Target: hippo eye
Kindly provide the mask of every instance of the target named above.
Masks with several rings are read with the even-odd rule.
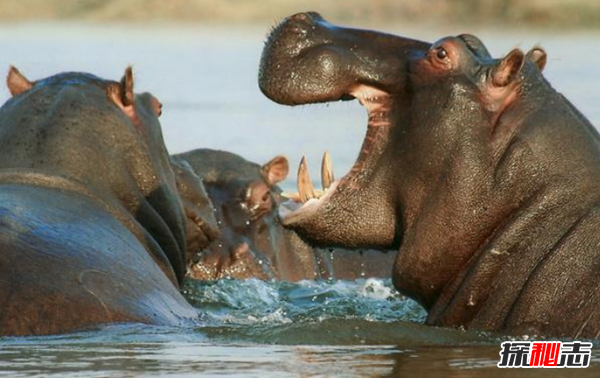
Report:
[[[442,48],[438,48],[437,51],[436,55],[438,59],[442,60],[446,59],[448,55],[446,50]]]

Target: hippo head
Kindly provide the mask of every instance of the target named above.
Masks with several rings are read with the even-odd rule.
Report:
[[[213,237],[210,225],[196,220],[207,215],[198,210],[202,205],[200,182],[187,179],[183,189],[189,197],[186,202],[197,205],[195,210],[184,208],[164,141],[159,120],[163,108],[158,99],[149,93],[135,94],[133,90],[134,81],[131,67],[127,68],[121,81],[105,80],[90,74],[74,72],[63,73],[38,81],[30,81],[12,66],[6,82],[12,97],[3,108],[5,118],[10,120],[3,128],[3,133],[10,133],[11,145],[2,145],[3,151],[14,157],[12,162],[0,163],[0,168],[13,166],[25,167],[42,172],[51,172],[80,184],[90,196],[99,200],[140,239],[171,280],[181,283],[186,271],[186,220],[192,216],[195,220],[194,234],[202,245]]]
[[[298,179],[301,207],[282,213],[284,225],[296,231],[311,243],[322,246],[394,248],[402,247],[395,263],[394,280],[396,286],[429,308],[442,289],[464,267],[476,248],[459,248],[451,243],[443,248],[435,248],[457,237],[456,244],[480,244],[494,227],[479,217],[473,219],[480,224],[468,230],[460,222],[470,209],[469,202],[485,202],[482,195],[483,177],[494,178],[489,167],[495,166],[510,140],[512,129],[505,125],[512,115],[511,111],[537,82],[545,82],[540,72],[547,60],[544,51],[536,47],[526,55],[517,48],[501,59],[493,59],[480,40],[470,34],[444,38],[433,44],[377,32],[338,27],[327,22],[319,15],[313,12],[296,14],[284,20],[268,37],[260,63],[259,86],[265,95],[278,103],[290,105],[357,99],[368,111],[368,121],[366,135],[356,162],[348,174],[330,184],[321,195],[313,190],[301,162]],[[458,223],[464,235],[455,230]],[[427,232],[420,228],[427,222]]]
[[[288,172],[288,160],[282,156],[277,156],[261,166],[229,152],[206,149],[200,149],[174,156],[174,159],[184,164],[189,164],[196,174],[201,177],[214,206],[221,233],[219,240],[200,252],[196,257],[190,276],[197,279],[215,279],[223,277],[229,277],[241,279],[253,277],[268,279],[273,275],[271,263],[279,248],[281,228],[277,220],[276,207],[281,200],[280,191],[276,184],[284,179]]]
[[[391,121],[402,106],[407,109],[409,101],[402,96],[408,84],[407,71],[409,60],[425,53],[430,45],[426,43],[373,32],[335,27],[313,12],[291,16],[275,28],[267,40],[260,67],[259,84],[262,91],[271,99],[282,104],[293,105],[329,101],[358,99],[369,111],[367,135],[357,161],[349,174],[329,184],[323,196],[317,199],[306,177],[303,161],[299,170],[299,197],[305,201],[302,207],[282,216],[284,225],[293,229],[313,243],[326,246],[355,247],[389,247],[398,244],[401,233],[401,221],[397,218],[398,198],[392,181],[396,179],[390,169],[391,154],[395,153],[393,138],[400,133],[401,126],[394,127]]]

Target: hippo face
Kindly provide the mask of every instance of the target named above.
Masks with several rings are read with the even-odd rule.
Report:
[[[215,279],[226,277],[241,279],[255,277],[266,279],[272,278],[274,273],[271,265],[283,239],[281,235],[284,231],[277,220],[276,207],[281,200],[280,191],[276,185],[286,177],[288,172],[288,163],[285,157],[277,156],[262,166],[248,161],[237,155],[228,152],[200,149],[174,156],[174,160],[184,164],[189,164],[196,174],[201,177],[214,207],[220,230],[221,237],[204,250],[197,249],[198,254],[195,258],[195,263],[190,272],[190,277],[198,279]]]
[[[186,225],[183,206],[163,138],[159,119],[163,107],[158,99],[149,93],[135,94],[133,90],[133,74],[131,68],[127,68],[121,82],[102,79],[86,73],[63,73],[32,83],[16,69],[11,68],[6,82],[13,97],[3,106],[3,115],[7,125],[3,125],[3,140],[11,142],[2,146],[4,152],[14,159],[0,163],[0,168],[19,167],[57,174],[81,183],[92,193],[106,202],[113,213],[118,216],[162,263],[161,267],[174,280],[183,280],[186,268]]]
[[[482,124],[493,125],[503,110],[513,102],[523,79],[533,69],[522,52],[515,50],[500,60],[492,59],[484,45],[476,37],[469,35],[445,38],[433,44],[376,32],[343,28],[331,25],[316,13],[301,13],[284,20],[269,36],[261,61],[259,76],[259,87],[268,97],[279,103],[290,105],[341,100],[358,99],[368,112],[367,134],[355,165],[347,175],[332,183],[320,198],[309,190],[313,185],[306,185],[305,170],[299,169],[299,198],[306,199],[301,207],[283,216],[283,223],[314,243],[327,246],[388,248],[399,246],[407,221],[412,221],[415,210],[401,199],[407,195],[418,197],[424,194],[422,182],[426,182],[443,167],[451,156],[448,149],[458,132],[486,132]],[[534,48],[527,57],[541,68],[545,62],[545,52]],[[392,162],[402,164],[402,177]],[[415,150],[416,145],[427,146],[427,151]]]

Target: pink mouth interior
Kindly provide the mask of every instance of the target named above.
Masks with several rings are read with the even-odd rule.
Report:
[[[373,157],[378,157],[383,153],[384,143],[380,143],[388,134],[391,127],[390,114],[390,95],[386,92],[367,85],[359,85],[348,93],[356,98],[368,111],[368,122],[367,131],[358,157],[352,168],[346,175],[332,183],[322,197],[311,199],[304,203],[293,200],[286,201],[279,206],[279,215],[284,224],[289,224],[299,219],[311,216],[338,192],[350,188],[359,189],[362,174]]]

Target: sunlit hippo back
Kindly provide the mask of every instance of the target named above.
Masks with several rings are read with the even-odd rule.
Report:
[[[102,79],[90,74],[70,72],[32,82],[12,67],[7,80],[12,97],[0,109],[0,309],[0,335],[52,334],[88,328],[107,323],[137,322],[170,325],[191,324],[198,316],[178,291],[186,272],[189,260],[186,254],[186,212],[178,191],[158,119],[161,112],[161,103],[149,93],[134,95],[132,70],[128,68],[121,82]]]

